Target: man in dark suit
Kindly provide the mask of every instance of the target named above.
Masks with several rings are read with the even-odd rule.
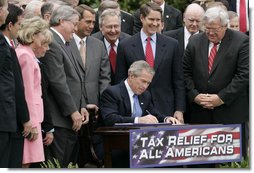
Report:
[[[17,58],[15,51],[7,41],[5,36],[0,32],[0,89],[0,93],[1,97],[0,102],[0,142],[0,156],[1,154],[0,163],[0,167],[5,168],[21,168],[22,164],[23,154],[23,147],[24,137],[27,137],[30,132],[32,127],[30,121],[29,114],[25,98],[21,70]],[[0,26],[2,26],[5,21],[8,14],[8,5],[6,0],[0,2]]]
[[[204,13],[204,12],[203,8],[199,5],[195,3],[188,5],[183,15],[183,19],[184,27],[179,28],[175,30],[173,30],[167,31],[163,33],[164,35],[169,36],[178,40],[179,46],[179,56],[182,57],[184,53],[184,51],[188,43],[189,39],[192,35],[197,34],[200,32],[201,23],[201,19]]]
[[[133,63],[130,67],[128,71],[128,78],[120,83],[116,85],[108,87],[103,93],[101,99],[101,114],[103,121],[106,126],[112,126],[116,123],[147,123],[147,124],[151,123],[166,122],[174,124],[181,124],[178,120],[172,117],[161,114],[153,106],[151,96],[147,89],[152,80],[155,73],[154,69],[150,67],[150,66],[145,60],[140,60]],[[141,111],[139,115],[135,115],[135,101],[133,96],[137,95]]]
[[[87,104],[95,104],[98,110],[99,105],[99,101],[101,94],[110,84],[110,64],[105,47],[101,41],[95,38],[90,36],[91,33],[94,27],[95,17],[95,11],[91,7],[81,4],[75,8],[79,13],[81,17],[80,17],[77,31],[75,31],[74,38],[76,46],[82,55],[82,59],[78,59],[82,70],[85,74],[84,85],[84,89],[87,94],[86,100]],[[87,135],[87,131],[88,125],[87,126],[83,126],[80,132],[79,137],[79,141],[81,148],[79,155],[79,167],[83,167],[85,163],[92,160],[90,156],[89,157],[90,151],[90,147],[87,147],[86,143],[88,143]],[[92,138],[95,145],[100,142],[93,134]],[[82,45],[80,44],[82,41],[86,44],[83,47],[85,50],[85,56],[81,52],[82,50]],[[95,149],[97,154],[99,158],[103,158],[101,153],[97,152],[97,149]]]
[[[165,0],[153,0],[151,1],[157,4],[161,7],[163,16],[164,26],[162,32],[168,31],[169,30],[173,30],[182,27],[182,12],[179,10],[165,3]],[[142,23],[140,19],[140,9],[139,9],[135,11],[133,15],[134,19],[134,23],[133,34],[139,33],[142,27]]]
[[[86,94],[84,91],[84,74],[77,59],[80,55],[74,40],[72,39],[74,30],[77,26],[79,19],[79,12],[68,6],[61,6],[54,11],[50,20],[51,29],[53,34],[53,41],[49,46],[50,48],[41,60],[45,64],[48,75],[49,89],[48,95],[49,99],[49,104],[52,115],[53,124],[55,129],[54,134],[54,141],[48,148],[48,152],[46,152],[46,160],[49,159],[53,162],[53,157],[59,160],[61,167],[67,167],[70,162],[76,163],[79,149],[78,144],[77,131],[79,131],[82,125],[88,122],[89,115],[86,109],[86,104],[85,100]]]
[[[99,19],[100,31],[92,35],[94,37],[102,41],[103,42],[108,54],[111,68],[111,85],[115,84],[115,73],[116,61],[117,49],[119,42],[120,42],[124,39],[130,37],[128,34],[121,32],[121,18],[120,16],[115,10],[111,9],[106,9],[101,15]]]
[[[214,7],[207,10],[203,17],[202,21],[206,32],[192,36],[184,53],[184,74],[187,94],[190,105],[190,123],[199,124],[242,124],[242,153],[245,158],[247,152],[246,150],[245,131],[244,127],[249,118],[249,98],[248,94],[249,78],[249,37],[242,33],[228,29],[228,16],[226,11],[218,7]]]
[[[122,10],[120,10],[120,6],[117,2],[112,0],[107,0],[109,1],[102,1],[98,9],[98,11],[96,15],[96,21],[94,29],[92,33],[95,33],[99,31],[100,30],[99,23],[99,17],[102,13],[104,10],[109,9],[113,9],[117,12],[118,12],[121,17],[121,32],[128,33],[126,34],[133,35],[133,26],[134,20],[132,15]]]
[[[129,67],[134,61],[141,60],[147,60],[150,55],[154,56],[150,59],[154,64],[154,68],[156,73],[149,88],[155,108],[159,110],[162,114],[172,116],[183,122],[183,112],[185,109],[185,92],[183,76],[182,65],[182,60],[179,56],[179,52],[178,43],[175,39],[170,38],[157,33],[159,26],[160,28],[162,13],[161,8],[155,3],[148,2],[148,3],[143,5],[140,10],[141,14],[141,20],[143,24],[143,27],[140,33],[138,33],[131,37],[124,40],[119,44],[118,49],[117,57],[116,76],[116,82],[120,83],[119,82],[127,77],[127,72]],[[148,48],[148,38],[150,38],[150,45],[153,51],[148,55],[147,53],[152,50]]]
[[[146,90],[151,82],[155,72],[153,68],[151,68],[149,64],[143,60],[133,62],[128,71],[128,78],[124,81],[119,84],[112,86],[108,87],[103,93],[101,99],[101,114],[103,122],[106,126],[112,126],[116,123],[143,123],[148,124],[152,123],[165,122],[175,124],[181,124],[178,120],[172,117],[169,117],[159,113],[153,106],[150,93]],[[112,161],[113,167],[129,167],[129,153],[125,151],[113,150],[112,155]]]

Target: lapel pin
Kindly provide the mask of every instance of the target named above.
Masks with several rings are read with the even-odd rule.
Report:
[[[141,102],[141,105],[143,105],[143,102]]]
[[[123,22],[125,22],[125,19],[122,19]]]
[[[166,18],[169,18],[169,15],[166,15]]]

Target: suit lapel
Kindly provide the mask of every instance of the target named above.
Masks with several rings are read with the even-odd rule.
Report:
[[[208,75],[208,54],[209,42],[205,34],[206,33],[203,33],[201,39],[203,40],[200,43],[200,49],[196,51],[199,51],[201,55],[200,57],[202,58],[202,62],[201,66],[203,67],[203,74],[205,74],[207,79]],[[196,56],[199,56],[199,54],[198,52]]]
[[[215,58],[214,61],[211,71],[210,76],[212,75],[212,74],[215,70],[219,63],[223,58],[226,52],[228,52],[227,50],[229,46],[227,46],[231,39],[230,35],[229,30],[227,30],[223,39],[224,40],[222,40],[217,53]]]
[[[160,35],[161,34],[157,34],[156,47],[155,60],[154,65],[154,69],[156,72],[163,58],[163,52],[164,54],[166,44],[162,42],[162,39]]]
[[[178,39],[179,43],[179,50],[184,52],[185,48],[184,47],[184,29],[183,26],[177,34],[178,34],[178,38],[180,39]]]
[[[123,80],[120,84],[120,87],[122,99],[123,100],[126,112],[127,117],[128,116],[131,116],[132,115],[131,110],[131,105],[130,100],[127,89],[124,83],[124,82]]]
[[[78,67],[79,65],[81,69],[85,72],[85,68],[83,64],[82,58],[81,58],[77,44],[73,38],[71,42],[73,42],[71,45],[73,46],[70,48],[74,49],[74,52],[77,52],[77,55],[73,57],[76,59]]]
[[[132,43],[131,43],[133,50],[134,56],[135,54],[135,59],[138,60],[146,60],[146,59],[143,48],[141,40],[140,31],[139,33],[133,36],[134,38]]]

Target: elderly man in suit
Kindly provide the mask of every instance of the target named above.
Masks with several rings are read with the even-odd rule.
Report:
[[[184,75],[188,100],[191,105],[190,108],[190,123],[199,124],[242,124],[242,153],[245,157],[247,152],[246,150],[245,131],[244,127],[249,118],[249,98],[248,94],[249,78],[249,37],[242,33],[227,28],[228,24],[228,15],[226,11],[219,7],[213,7],[206,11],[202,19],[202,23],[204,24],[205,32],[192,36],[184,53]]]
[[[179,29],[167,31],[163,33],[164,35],[169,36],[178,40],[179,44],[179,55],[182,57],[184,53],[184,51],[188,43],[189,39],[192,35],[197,34],[200,32],[201,28],[201,20],[204,13],[204,12],[203,8],[199,5],[195,3],[194,3],[187,6],[183,15],[183,17],[184,27],[179,28]]]
[[[179,52],[178,43],[175,39],[156,33],[161,24],[162,10],[158,5],[154,3],[149,2],[143,5],[140,10],[143,27],[141,31],[133,36],[124,40],[119,44],[118,49],[117,57],[116,76],[116,80],[119,84],[119,82],[127,77],[127,72],[129,67],[134,61],[141,60],[146,60],[154,68],[156,73],[153,79],[151,84],[148,89],[151,93],[153,103],[156,109],[158,109],[162,114],[167,115],[173,116],[182,122],[183,122],[183,113],[185,109],[185,92],[183,75],[182,66],[182,60],[179,56]]]
[[[166,4],[165,0],[152,0],[150,1],[157,4],[161,7],[163,16],[164,26],[162,32],[175,29],[182,27],[182,12],[179,10],[167,4]],[[133,15],[134,19],[134,23],[133,34],[135,34],[140,31],[142,27],[142,23],[140,19],[140,9],[139,9],[135,11]]]
[[[121,32],[121,17],[115,10],[111,9],[107,9],[101,14],[99,19],[100,31],[92,35],[93,37],[97,38],[103,42],[108,54],[110,62],[111,68],[111,85],[115,84],[115,75],[116,61],[117,49],[119,42],[120,42],[124,39],[130,37],[128,34]]]
[[[61,6],[54,11],[50,20],[51,29],[53,34],[53,40],[49,47],[51,48],[46,52],[45,57],[40,60],[45,64],[48,73],[49,89],[49,104],[52,114],[52,118],[55,131],[54,134],[54,141],[48,148],[48,153],[46,153],[46,159],[51,159],[52,162],[54,157],[60,162],[61,167],[66,167],[71,162],[76,163],[79,150],[77,133],[83,124],[87,123],[89,119],[89,115],[86,109],[86,102],[85,100],[86,94],[84,90],[84,83],[85,75],[81,67],[82,65],[79,59],[81,59],[80,55],[74,40],[73,39],[73,34],[77,27],[79,19],[79,12],[68,6]]]

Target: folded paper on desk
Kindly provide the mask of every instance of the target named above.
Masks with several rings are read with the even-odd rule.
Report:
[[[158,123],[152,124],[138,123],[115,123],[114,127],[115,126],[119,126],[117,127],[126,126],[139,126],[137,127],[146,126],[160,126],[173,125],[170,123]]]

